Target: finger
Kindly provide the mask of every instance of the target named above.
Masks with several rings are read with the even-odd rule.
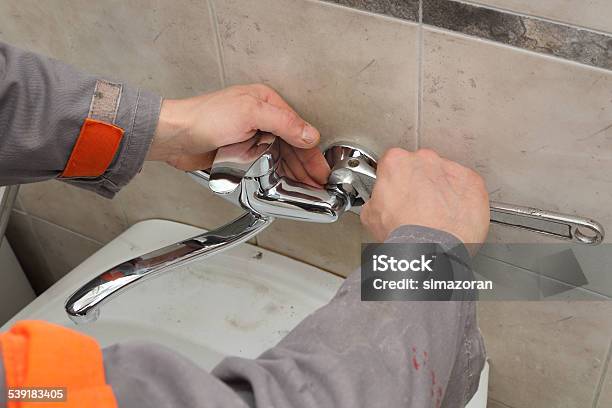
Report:
[[[304,166],[297,156],[292,146],[282,142],[281,147],[281,156],[283,161],[294,176],[293,180],[305,183],[314,187],[321,187],[321,185],[311,178],[308,173]]]
[[[313,127],[307,123],[292,110],[275,106],[263,100],[253,97],[253,111],[251,115],[253,121],[251,125],[253,128],[272,133],[280,137],[288,143],[299,148],[307,148],[314,147],[318,142],[320,138],[319,132]]]
[[[288,177],[292,180],[296,180],[297,179],[293,172],[291,170],[287,165],[286,162],[283,161],[281,162],[282,174]]]
[[[293,148],[297,158],[299,159],[310,176],[318,183],[322,185],[327,183],[331,170],[321,151],[315,147],[316,148],[305,149]]]

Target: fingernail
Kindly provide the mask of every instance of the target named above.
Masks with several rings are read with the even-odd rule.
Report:
[[[317,138],[317,133],[315,129],[311,126],[309,124],[305,124],[302,134],[302,140],[307,144],[312,144],[316,142]]]

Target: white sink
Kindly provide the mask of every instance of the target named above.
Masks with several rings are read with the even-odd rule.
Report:
[[[202,229],[162,220],[150,220],[136,224],[89,258],[26,307],[0,329],[4,332],[15,320],[40,319],[64,325],[94,336],[103,346],[130,339],[154,341],[165,345],[190,358],[205,369],[212,369],[226,354],[254,358],[276,343],[305,317],[330,299],[341,284],[342,279],[319,269],[249,244],[244,244],[212,257],[177,269],[141,284],[102,307],[100,319],[94,323],[76,326],[68,318],[64,310],[64,304],[68,296],[88,281],[116,264],[186,238],[202,233]],[[489,375],[484,375],[478,393],[469,404],[470,408],[484,408],[486,404],[486,380]]]

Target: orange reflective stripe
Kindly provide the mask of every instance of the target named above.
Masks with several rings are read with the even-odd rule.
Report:
[[[97,177],[103,174],[110,165],[117,152],[124,133],[123,129],[111,124],[89,118],[86,118],[82,127],[78,138],[68,161],[60,177]]]
[[[98,344],[93,338],[66,328],[41,321],[21,321],[14,325],[9,332],[0,335],[0,342],[4,363],[7,388],[32,387],[66,387],[67,400],[63,402],[29,402],[9,401],[6,408],[75,408],[79,407],[118,408],[111,387],[107,385],[105,380],[102,353]]]

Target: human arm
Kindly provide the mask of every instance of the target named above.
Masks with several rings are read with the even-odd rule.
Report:
[[[205,169],[209,167],[218,147],[248,139],[258,130],[269,131],[283,138],[296,158],[298,168],[304,175],[302,181],[317,185],[325,183],[329,169],[321,153],[316,147],[320,137],[318,131],[307,123],[272,89],[263,85],[237,86],[215,92],[181,100],[163,99],[157,95],[126,84],[109,82],[99,77],[81,72],[61,62],[0,42],[0,185],[20,184],[56,178],[94,191],[106,197],[112,197],[139,172],[145,159],[164,161],[183,170]],[[67,176],[63,174],[72,153],[77,145],[84,122],[88,117],[99,118],[93,108],[102,106],[104,122],[110,122],[124,132],[119,144],[108,165],[101,174],[93,176]],[[100,82],[110,92],[101,92],[99,86]]]

